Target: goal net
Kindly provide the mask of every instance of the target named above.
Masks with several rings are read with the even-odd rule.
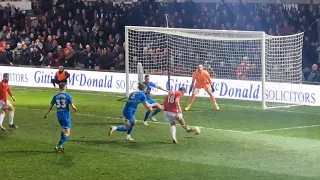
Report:
[[[287,36],[271,36],[259,31],[238,31],[216,30],[192,29],[147,27],[130,26],[126,28],[126,65],[127,83],[129,83],[130,74],[141,74],[140,70],[143,66],[143,73],[153,75],[163,75],[163,80],[167,77],[174,76],[191,77],[198,64],[203,64],[205,69],[210,73],[217,88],[215,94],[216,98],[226,98],[262,101],[262,105],[263,109],[286,107],[302,104],[295,100],[296,92],[302,82],[302,57],[303,33]],[[241,95],[246,87],[236,86],[236,84],[251,85],[249,84],[257,85],[259,93],[255,99],[242,97]],[[230,92],[222,92],[221,86],[218,84],[222,82],[228,82],[233,88],[233,93],[236,96],[231,97]],[[127,86],[127,94],[130,92]]]

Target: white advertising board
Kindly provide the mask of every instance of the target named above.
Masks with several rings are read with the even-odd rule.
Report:
[[[68,83],[68,89],[90,91],[125,93],[126,86],[124,73],[90,71],[69,70],[70,76]],[[265,93],[266,97],[266,101],[274,102],[295,104],[313,106],[320,106],[320,86],[314,85],[307,85],[283,83],[266,83]],[[262,87],[261,82],[255,81],[232,80],[220,79],[213,79],[215,90],[215,97],[218,98],[257,101],[262,101]],[[53,88],[51,81],[55,74],[56,69],[29,68],[21,67],[0,66],[0,76],[6,72],[10,73],[10,86],[40,87]],[[170,90],[178,90],[182,85],[188,89],[191,81],[191,77],[184,77],[172,76],[170,82]],[[151,80],[158,85],[165,88],[167,85],[168,78],[164,76],[154,75],[151,76]],[[131,74],[129,86],[131,91],[137,90],[137,75]],[[163,95],[166,93],[157,89],[153,89],[152,94],[157,95]],[[208,96],[205,91],[200,91],[198,96],[204,97]]]

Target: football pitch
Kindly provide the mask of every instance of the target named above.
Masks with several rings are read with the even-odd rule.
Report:
[[[164,122],[162,112],[157,116],[158,122],[144,126],[139,120],[132,134],[135,142],[128,142],[124,141],[125,133],[116,132],[110,137],[108,136],[109,126],[122,124],[122,108],[125,102],[117,101],[122,94],[75,91],[69,91],[78,109],[78,113],[72,113],[73,126],[69,140],[65,145],[65,153],[57,153],[53,150],[60,138],[60,129],[53,111],[45,121],[43,116],[53,95],[59,90],[56,89],[42,89],[14,87],[13,92],[17,100],[13,103],[16,108],[15,122],[20,129],[0,132],[0,175],[3,180],[13,180],[22,179],[27,180],[60,179],[77,180],[81,179],[94,180],[120,179],[141,180],[262,180],[320,180],[320,112],[318,107],[295,107],[265,111],[260,110],[261,103],[218,99],[221,108],[219,112],[214,111],[209,98],[197,98],[191,110],[183,114],[189,125],[202,127],[200,136],[187,133],[177,126],[179,144],[172,144],[169,128]],[[140,120],[144,118],[144,109],[141,104],[136,118]],[[188,96],[182,102],[183,107],[187,104]],[[7,116],[4,122],[5,127],[9,127]],[[157,100],[161,102],[163,97],[157,96]]]

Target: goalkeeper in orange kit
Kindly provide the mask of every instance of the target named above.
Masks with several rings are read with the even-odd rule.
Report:
[[[205,70],[203,70],[203,65],[199,64],[197,68],[197,71],[194,72],[192,76],[192,82],[189,90],[189,94],[190,94],[192,90],[192,95],[190,98],[188,106],[185,109],[185,111],[188,111],[191,107],[195,99],[196,94],[198,93],[200,89],[205,89],[205,90],[209,95],[211,100],[214,104],[216,110],[220,110],[215,98],[213,95],[214,89],[211,79],[210,74]]]

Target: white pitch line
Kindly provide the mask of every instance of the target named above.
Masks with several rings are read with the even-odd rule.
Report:
[[[302,114],[315,115],[320,116],[320,113],[307,112],[295,111],[285,110],[280,108],[278,109],[271,109],[271,111],[280,112],[284,112],[293,113]],[[220,104],[223,105],[231,107],[235,107],[247,109],[255,109],[260,110],[262,109],[257,107],[251,106],[244,106],[236,105],[224,104]]]
[[[308,126],[299,126],[295,127],[281,128],[273,129],[261,130],[246,132],[249,133],[258,133],[265,132],[280,131],[290,130],[301,129],[312,128],[316,127],[320,127],[320,125],[310,125]]]
[[[311,125],[307,126],[301,126],[284,128],[272,129],[261,130],[253,131],[245,131],[233,130],[216,128],[199,126],[202,129],[215,130],[213,131],[229,132],[236,133],[249,134],[265,132],[280,131],[288,130],[301,129],[311,128],[316,127],[320,127],[320,125]],[[78,113],[77,111],[76,115],[80,115],[85,116],[102,118],[109,119],[114,119],[123,120],[123,118],[106,116],[97,115],[82,113]],[[18,108],[21,109],[33,110],[42,111],[46,111],[42,109],[30,108]],[[155,122],[149,121],[149,122],[157,124],[168,125],[168,123],[160,122]],[[136,120],[136,121],[140,122],[144,122],[141,120]]]
[[[247,134],[245,133],[250,133],[250,132],[234,130],[223,129],[207,127],[198,126],[202,129],[206,129],[210,130],[226,132],[240,133]],[[93,117],[109,119],[125,120],[123,118],[115,117],[104,116],[98,115],[89,114],[76,112],[75,115],[79,115]],[[21,109],[31,110],[36,111],[34,110],[40,111],[38,110],[42,111],[46,111],[42,109],[30,108],[18,108]],[[156,122],[148,121],[148,123],[153,123],[158,124],[169,125],[168,123],[160,122]],[[144,122],[141,120],[136,120],[136,121],[140,122]]]
[[[293,111],[281,109],[274,109],[271,111],[280,112],[286,112],[291,113],[302,114],[315,115],[320,116],[320,113],[306,112],[297,111]],[[32,91],[45,92],[58,92],[56,91],[50,90],[48,89],[44,90],[40,89],[28,88],[15,87],[16,90],[17,88],[19,92],[28,92],[27,90],[33,89],[32,90]],[[248,109],[252,109],[261,110],[261,108],[253,106],[244,106],[238,105],[224,104],[220,104],[220,105],[228,107],[234,107]],[[88,92],[81,92],[75,91],[72,93],[79,94],[91,95],[98,96],[102,96],[109,97],[112,95],[107,94],[96,93]],[[120,98],[125,96],[116,96],[116,97]],[[114,96],[114,95],[111,96],[115,97]]]

